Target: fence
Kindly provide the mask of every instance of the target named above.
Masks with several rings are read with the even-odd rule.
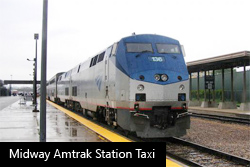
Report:
[[[233,77],[234,95],[234,99],[237,103],[241,103],[242,102],[243,84],[243,72],[238,72],[234,71]],[[215,97],[216,101],[221,101],[222,97],[222,75],[219,70],[217,71],[215,71]],[[227,71],[225,71],[224,76],[224,97],[225,101],[230,101],[231,99],[231,72]],[[197,98],[197,78],[192,78],[192,87],[191,94],[192,100],[196,100]],[[204,81],[204,77],[200,77],[199,82],[199,88],[200,88],[199,92],[199,96],[201,100],[204,99],[204,88],[205,86]],[[250,92],[249,88],[250,84],[250,71],[246,71],[246,84],[247,90],[246,95],[247,101],[250,101]],[[207,100],[209,96],[209,92],[207,91],[206,91],[206,96]],[[211,97],[212,100],[212,91],[210,91]]]

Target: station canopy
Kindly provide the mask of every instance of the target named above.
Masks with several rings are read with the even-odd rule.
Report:
[[[250,51],[243,51],[241,52],[233,53],[215,57],[205,59],[189,62],[188,61],[187,66],[189,73],[197,72],[202,71],[215,70],[238,67],[246,66],[249,66],[250,64]]]

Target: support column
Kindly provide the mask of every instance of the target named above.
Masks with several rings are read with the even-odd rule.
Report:
[[[225,101],[224,96],[224,68],[222,68],[222,99],[221,99],[223,103]]]
[[[205,80],[207,73],[206,75],[206,71],[204,71],[204,100],[206,103],[206,91],[205,84]]]
[[[209,105],[208,101],[206,101],[206,94],[205,81],[206,75],[206,71],[204,71],[204,101],[202,101],[201,106],[202,108],[206,108],[210,106]]]
[[[237,109],[237,107],[236,103],[232,101],[233,93],[233,71],[232,69],[234,68],[231,68],[231,101],[229,102],[225,102],[224,91],[225,87],[224,89],[224,67],[222,70],[222,102],[220,102],[218,108],[221,109]]]
[[[215,102],[215,87],[213,90],[213,102]],[[213,74],[214,82],[216,82],[215,79],[215,70],[213,70]],[[215,83],[214,84],[215,86]]]
[[[226,107],[225,108],[225,104],[224,100],[225,102],[224,95],[224,67],[222,67],[222,86],[221,84],[222,88],[222,95],[221,102],[219,102],[219,104],[218,108],[221,109],[225,109]]]
[[[231,67],[231,102],[234,102],[234,91],[233,78],[234,78],[233,73],[233,67]]]
[[[199,70],[197,73],[197,100],[200,101],[199,92],[199,77],[200,79]]]
[[[213,107],[217,108],[218,106],[215,100],[215,81],[216,83],[215,78],[215,70],[212,70],[212,75],[214,79],[214,89],[212,91],[212,101],[210,101],[208,105],[209,107]],[[209,91],[210,93],[210,90]],[[210,97],[210,94],[209,95]]]
[[[192,76],[190,73],[190,99],[189,106],[200,106],[201,105],[200,101],[199,92],[199,72],[197,72],[197,92],[196,96],[197,98],[197,102],[196,100],[194,101],[190,101],[192,100],[192,96],[191,98],[192,95],[191,96],[192,85]]]
[[[190,89],[189,94],[190,92],[189,96],[189,100],[192,101],[192,73],[190,73]]]
[[[244,66],[243,79],[243,87],[242,100],[243,103],[246,103],[246,89],[247,91],[246,86],[246,66],[244,61]]]
[[[247,103],[246,97],[247,93],[246,95],[247,88],[246,90],[246,64],[244,61],[244,65],[243,80],[243,89],[242,98],[242,102],[240,106],[240,110],[245,111],[249,111],[250,109],[250,103]]]

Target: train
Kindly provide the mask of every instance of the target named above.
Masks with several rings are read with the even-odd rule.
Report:
[[[132,34],[131,36],[125,37],[83,62],[66,72],[58,73],[47,82],[47,99],[53,101],[77,112],[82,112],[84,115],[92,117],[96,120],[103,121],[114,128],[118,127],[127,133],[134,133],[141,138],[152,138],[179,137],[185,135],[190,127],[190,118],[188,114],[189,90],[189,77],[184,57],[184,51],[178,40],[164,36],[152,34],[144,34],[138,35]]]

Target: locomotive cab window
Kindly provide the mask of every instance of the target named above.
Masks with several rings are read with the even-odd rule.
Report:
[[[156,44],[157,49],[158,53],[180,53],[179,46],[174,44]]]
[[[127,52],[133,53],[148,52],[152,52],[153,54],[152,44],[150,43],[126,43]]]

